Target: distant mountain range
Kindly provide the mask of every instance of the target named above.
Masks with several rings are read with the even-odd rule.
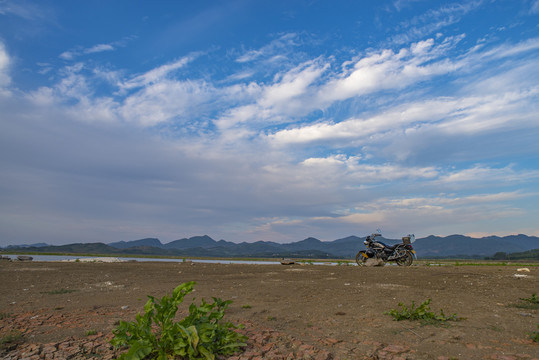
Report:
[[[130,241],[123,241],[106,244],[102,243],[83,243],[55,246],[42,243],[30,245],[8,246],[3,250],[14,251],[53,253],[140,255],[210,257],[247,257],[270,258],[292,257],[299,258],[354,258],[358,250],[366,248],[363,243],[364,237],[351,236],[344,238],[326,242],[310,237],[301,241],[284,244],[264,241],[235,243],[223,240],[215,241],[208,235],[180,239],[164,244],[158,238],[148,238]],[[529,236],[520,234],[502,237],[494,236],[479,238],[473,238],[461,235],[453,235],[445,237],[431,236],[420,238],[413,244],[419,258],[445,258],[456,257],[467,258],[492,256],[499,252],[509,253],[523,252],[539,248],[539,237]],[[401,241],[393,239],[381,239],[388,244],[393,244]]]

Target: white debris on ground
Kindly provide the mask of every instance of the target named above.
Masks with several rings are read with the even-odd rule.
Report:
[[[528,268],[520,268],[516,269],[518,270],[516,271],[520,273],[516,273],[512,276],[519,279],[531,277],[532,276],[525,274],[521,274],[524,272],[529,273],[530,271],[530,269]]]

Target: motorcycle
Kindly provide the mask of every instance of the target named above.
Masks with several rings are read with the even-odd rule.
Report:
[[[394,261],[400,266],[411,266],[416,253],[412,245],[415,240],[415,235],[412,234],[402,237],[402,242],[391,246],[387,245],[380,241],[376,241],[376,237],[382,236],[380,232],[374,233],[367,237],[364,242],[368,250],[360,250],[356,256],[356,263],[361,266],[365,264],[368,259],[375,259],[383,262]]]

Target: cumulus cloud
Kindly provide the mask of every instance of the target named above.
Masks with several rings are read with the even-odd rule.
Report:
[[[446,51],[446,43],[435,46],[433,38],[410,45],[410,48],[404,48],[397,52],[387,49],[369,54],[353,62],[353,67],[341,74],[337,74],[329,81],[320,88],[315,99],[318,103],[327,104],[388,89],[401,89],[413,84],[441,75],[450,73],[458,69],[459,65],[450,61],[446,58],[440,58],[441,52]]]
[[[435,45],[433,38],[424,41],[412,44],[409,48],[404,48],[396,53],[391,50],[384,50],[372,53],[354,60],[345,62],[342,67],[342,72],[331,71],[331,64],[328,59],[320,58],[304,62],[293,68],[274,77],[273,83],[261,86],[260,96],[249,103],[228,110],[214,123],[223,130],[239,123],[260,124],[261,120],[270,123],[293,122],[297,116],[304,116],[318,109],[324,110],[336,103],[390,89],[397,90],[437,76],[453,72],[462,66],[440,57],[457,41],[445,41]]]
[[[320,77],[329,66],[320,61],[316,60],[303,63],[292,69],[282,74],[277,75],[274,83],[266,86],[261,86],[257,87],[256,92],[251,91],[251,95],[257,95],[257,97],[246,98],[254,102],[252,103],[233,108],[225,112],[215,123],[220,129],[226,129],[241,123],[255,124],[274,123],[280,123],[289,121],[292,116],[304,115],[312,110],[313,104],[307,103],[306,99],[310,97],[309,94],[312,90],[313,85]],[[253,86],[250,90],[254,90]]]
[[[499,130],[504,132],[507,128],[526,127],[531,126],[539,114],[537,107],[529,105],[536,102],[538,94],[537,89],[533,88],[522,92],[516,92],[500,93],[492,95],[451,98],[446,97],[401,105],[372,117],[364,119],[349,119],[338,123],[322,122],[295,128],[281,130],[267,136],[268,140],[275,145],[283,145],[316,142],[340,142],[341,146],[357,143],[365,145],[377,140],[370,137],[376,134],[395,133],[398,137],[409,130],[415,131],[433,128],[455,135],[476,133]]]
[[[125,121],[129,122],[133,122],[143,126],[152,126],[175,119],[178,124],[197,116],[203,116],[204,112],[199,109],[212,98],[211,93],[214,90],[203,82],[197,81],[191,81],[181,82],[167,80],[156,81],[158,76],[161,76],[156,73],[141,81],[155,81],[155,83],[149,84],[139,91],[129,96],[123,101],[120,112]]]

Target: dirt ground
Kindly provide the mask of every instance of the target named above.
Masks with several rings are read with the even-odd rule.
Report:
[[[181,282],[196,281],[195,290],[185,303],[184,312],[193,298],[211,300],[212,296],[233,301],[224,319],[245,325],[244,333],[250,336],[248,349],[234,359],[535,359],[539,359],[539,343],[531,341],[530,336],[539,323],[538,310],[520,299],[539,292],[539,267],[529,267],[530,272],[517,272],[518,266],[434,266],[416,265],[406,268],[394,266],[374,267],[307,265],[246,265],[163,262],[88,263],[41,262],[0,262],[0,338],[5,338],[12,330],[23,334],[12,346],[4,346],[2,358],[113,358],[105,342],[118,320],[134,320],[135,313],[142,312],[148,295],[160,297],[171,292]],[[437,314],[441,308],[447,315],[455,313],[465,319],[440,325],[428,325],[415,321],[395,321],[383,312],[397,308],[399,302],[420,304],[427,299],[432,299],[430,306]],[[68,348],[78,346],[79,355],[68,355]]]

